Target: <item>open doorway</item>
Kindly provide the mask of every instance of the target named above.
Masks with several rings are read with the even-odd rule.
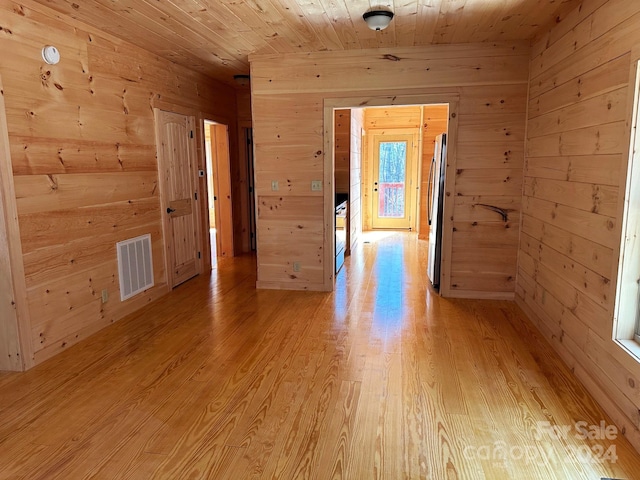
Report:
[[[206,214],[209,224],[209,242],[211,250],[211,263],[213,269],[217,266],[217,258],[233,256],[233,231],[229,139],[228,126],[204,119],[204,128],[207,186],[207,210]]]
[[[434,154],[435,140],[438,135],[447,133],[449,109],[447,104],[426,104],[407,106],[377,107],[364,109],[365,154],[363,158],[363,199],[367,201],[363,206],[363,231],[380,229],[403,230],[417,233],[420,239],[427,239],[429,235],[427,204],[429,175]]]
[[[347,225],[347,251],[358,243],[368,244],[374,236],[368,234],[374,231],[403,231],[419,240],[427,240],[435,229],[429,222],[429,208],[428,193],[433,191],[433,175],[432,168],[437,136],[448,133],[451,110],[450,106],[457,104],[444,96],[432,103],[412,102],[396,105],[374,105],[370,100],[350,104],[358,107],[348,108],[348,99],[335,100],[336,104],[332,110],[325,109],[325,119],[331,114],[334,123],[332,149],[334,153],[333,172],[335,189],[333,205],[336,209],[334,250],[337,276],[343,263],[340,254],[342,247],[342,222],[337,207],[348,197],[348,221],[358,221],[359,225]],[[343,173],[348,167],[348,174]]]
[[[253,131],[250,124],[240,124],[240,130],[241,148],[240,159],[244,164],[244,175],[247,187],[242,206],[243,224],[248,226],[248,234],[243,237],[243,252],[257,252],[257,246],[256,210],[255,197],[255,181],[253,151]]]

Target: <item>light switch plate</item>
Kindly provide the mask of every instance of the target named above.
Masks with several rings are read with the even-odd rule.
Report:
[[[278,191],[279,189],[279,182],[277,180],[273,180],[271,183],[271,190],[274,191]]]
[[[313,180],[311,183],[311,190],[314,191],[322,191],[322,181],[318,180]]]

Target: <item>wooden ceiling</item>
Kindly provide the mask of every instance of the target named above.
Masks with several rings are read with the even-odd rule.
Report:
[[[35,0],[40,3],[175,62],[228,83],[234,74],[249,72],[248,55],[252,53],[282,53],[327,51],[399,46],[404,47],[430,44],[529,39],[579,4],[582,0],[388,0],[381,2],[372,0]],[[369,31],[361,15],[374,7],[381,7],[396,12],[389,28],[380,32]]]

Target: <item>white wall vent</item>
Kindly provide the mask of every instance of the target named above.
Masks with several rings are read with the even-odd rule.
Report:
[[[150,234],[146,234],[138,237],[116,243],[117,251],[121,302],[153,286],[154,282]]]

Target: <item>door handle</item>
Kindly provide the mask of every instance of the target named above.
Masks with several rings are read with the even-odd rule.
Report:
[[[173,209],[169,207],[167,209],[166,208],[167,214],[171,214],[171,213],[175,212],[175,209]]]

